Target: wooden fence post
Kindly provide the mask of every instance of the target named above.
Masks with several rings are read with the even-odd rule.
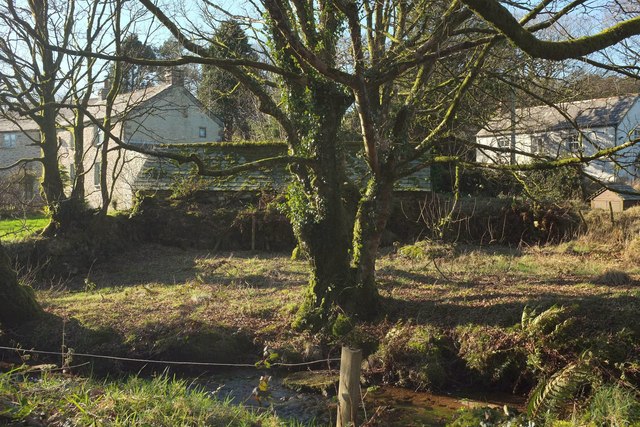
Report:
[[[611,200],[609,202],[610,220],[613,227],[615,224],[614,217],[614,213]]]
[[[338,404],[337,427],[357,427],[357,413],[361,402],[360,387],[360,376],[362,357],[362,351],[358,349],[353,349],[343,346],[341,354],[341,359],[338,398]]]

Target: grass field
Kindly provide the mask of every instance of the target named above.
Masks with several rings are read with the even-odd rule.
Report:
[[[49,222],[49,218],[44,215],[35,215],[24,218],[6,219],[0,220],[0,239],[4,241],[16,241],[21,240],[44,228]]]

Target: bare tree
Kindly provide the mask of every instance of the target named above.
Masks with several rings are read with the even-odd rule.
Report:
[[[62,229],[82,213],[84,197],[83,169],[85,116],[82,111],[87,107],[96,80],[101,71],[94,58],[70,55],[52,49],[51,45],[89,52],[100,50],[111,43],[104,40],[113,10],[111,3],[88,0],[59,1],[50,0],[25,3],[7,1],[0,9],[0,20],[4,22],[5,33],[0,44],[0,65],[4,71],[0,76],[0,98],[3,102],[5,117],[15,121],[27,119],[35,123],[38,129],[38,137],[32,142],[40,148],[40,157],[20,159],[19,163],[36,162],[42,164],[42,195],[53,219],[47,230],[52,233]],[[67,129],[72,137],[68,149],[74,151],[75,181],[70,198],[66,195],[60,167],[62,142],[60,129]],[[84,17],[87,21],[81,27],[76,23]]]

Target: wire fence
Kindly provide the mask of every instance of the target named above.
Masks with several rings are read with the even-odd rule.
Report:
[[[258,368],[263,369],[266,367],[296,367],[311,366],[317,364],[324,363],[339,362],[341,358],[328,358],[296,363],[270,362],[266,363],[263,359],[253,364],[247,363],[229,363],[207,362],[162,360],[137,358],[95,354],[87,353],[77,353],[72,351],[62,352],[28,349],[18,348],[14,347],[0,346],[0,350],[13,351],[21,353],[49,355],[62,357],[69,356],[111,360],[115,361],[130,362],[152,364],[158,364],[168,366],[174,365],[179,366],[221,367],[238,368]]]

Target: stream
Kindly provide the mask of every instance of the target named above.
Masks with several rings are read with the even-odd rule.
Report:
[[[272,411],[282,419],[294,419],[303,425],[322,426],[335,426],[336,410],[335,387],[326,396],[318,392],[296,391],[284,386],[283,381],[287,374],[271,371],[267,373],[256,370],[239,370],[219,374],[215,374],[197,380],[198,384],[203,386],[221,400],[229,399],[235,404],[240,404],[258,411]],[[523,400],[513,396],[492,394],[488,396],[481,395],[467,396],[440,395],[389,386],[381,386],[363,389],[365,408],[365,413],[361,413],[361,420],[375,418],[373,425],[395,427],[443,426],[452,419],[457,410],[465,407],[484,406],[500,406],[506,405],[522,410]],[[262,375],[272,375],[269,385],[271,396],[271,403],[259,402],[252,396],[253,391],[258,385]]]

